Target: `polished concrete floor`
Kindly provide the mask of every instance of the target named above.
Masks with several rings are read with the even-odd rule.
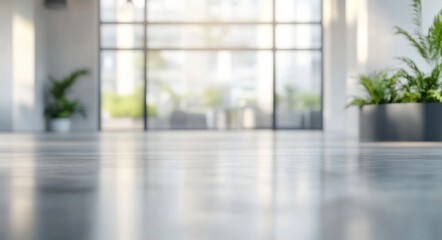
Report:
[[[176,132],[77,134],[65,135],[43,134],[38,135],[0,134],[0,240],[24,240],[28,239],[49,240],[171,240],[180,239],[199,240],[296,239],[359,240],[374,239],[379,240],[442,239],[442,143],[395,143],[363,144],[353,140],[321,135],[321,133],[256,131],[252,132]]]

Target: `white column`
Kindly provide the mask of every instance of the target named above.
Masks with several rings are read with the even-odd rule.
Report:
[[[13,131],[34,131],[39,128],[36,124],[41,121],[42,109],[36,108],[37,102],[42,100],[37,98],[37,89],[39,89],[36,83],[36,34],[34,0],[14,0],[12,7],[12,69],[12,76],[13,82],[12,86],[13,114]]]
[[[347,75],[346,58],[347,54],[346,23],[346,9],[345,0],[324,0],[324,85],[324,131],[327,133],[336,133],[343,134],[346,130],[346,112],[345,107],[347,99],[346,98],[346,85]]]
[[[8,131],[12,130],[12,95],[11,91],[12,87],[12,22],[12,0],[2,0],[0,3],[0,72],[0,131]]]
[[[369,38],[368,0],[355,0],[353,1],[347,1],[346,8],[346,17],[347,31],[346,35],[347,39],[347,56],[346,63],[347,67],[346,88],[346,105],[352,97],[356,96],[363,95],[358,83],[358,75],[367,73],[366,67],[369,55],[369,50],[368,46]],[[356,107],[351,107],[346,110],[346,135],[357,137],[359,133],[359,109]]]
[[[369,0],[324,0],[324,60],[325,64],[324,75],[324,128],[326,133],[331,133],[354,137],[358,137],[359,119],[358,109],[354,107],[346,108],[346,106],[352,97],[360,95],[361,91],[358,85],[357,76],[362,73],[367,73],[366,69],[371,51],[368,45],[373,41],[382,41],[382,39],[370,39],[369,24]]]

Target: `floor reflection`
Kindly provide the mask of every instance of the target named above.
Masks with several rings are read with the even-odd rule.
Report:
[[[35,145],[32,140],[32,136],[10,136],[7,138],[0,138],[0,239],[31,239],[34,232],[35,214],[35,200],[34,161],[33,153],[35,150]]]
[[[361,144],[355,141],[324,136],[320,133],[258,131],[254,132],[169,132],[50,135],[0,135],[0,240],[37,240],[80,239],[84,240],[205,239],[306,239],[310,240],[373,239],[440,239],[442,232],[438,225],[441,220],[442,187],[439,183],[442,179],[441,144]]]
[[[96,206],[99,163],[97,157],[98,153],[96,147],[96,143],[89,143],[85,142],[80,139],[72,139],[67,136],[53,136],[52,138],[45,140],[38,138],[35,140],[34,159],[34,165],[32,166],[34,174],[31,179],[35,182],[35,203],[34,210],[36,214],[34,223],[35,231],[31,239],[47,240],[48,239],[65,239],[63,240],[93,239],[93,233],[95,218],[94,212],[97,206]],[[30,239],[28,238],[16,238],[19,239]]]
[[[129,239],[145,239],[142,234],[143,230],[143,222],[142,215],[143,211],[142,192],[141,190],[144,167],[142,155],[143,150],[138,143],[138,139],[124,137],[122,138],[100,138],[100,170],[99,175],[100,181],[98,203],[99,207],[97,213],[98,217],[96,239],[122,240]]]

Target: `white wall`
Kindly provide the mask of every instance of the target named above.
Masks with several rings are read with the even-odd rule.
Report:
[[[12,95],[11,91],[12,87],[12,0],[1,0],[0,3],[0,72],[0,131],[8,131],[12,130]]]
[[[4,0],[0,2],[0,41],[1,45],[0,52],[0,131],[38,131],[43,129],[42,102],[41,96],[36,78],[36,62],[41,55],[41,51],[37,52],[36,43],[36,24],[38,21],[38,12],[42,8],[37,8],[34,0]],[[43,72],[39,68],[38,73]]]
[[[35,1],[37,2],[34,7],[35,21],[35,26],[36,30],[35,35],[35,47],[36,45],[35,54],[35,93],[36,97],[35,110],[34,114],[39,117],[37,117],[34,123],[34,131],[44,131],[46,127],[45,124],[45,118],[43,113],[44,109],[44,84],[47,78],[47,70],[46,66],[47,58],[46,60],[47,53],[46,38],[45,9],[43,1]]]
[[[78,116],[73,119],[73,126],[74,130],[97,130],[98,126],[98,59],[98,0],[69,0],[67,8],[58,10],[50,9],[45,9],[46,43],[46,70],[48,74],[56,78],[60,78],[80,68],[86,68],[92,71],[90,75],[79,80],[73,88],[71,97],[75,99],[80,99],[83,104],[87,107],[87,118],[84,119]]]
[[[347,49],[346,36],[347,28],[345,20],[346,7],[345,0],[324,0],[324,131],[331,133],[341,133],[345,132],[346,124],[346,111],[345,107],[346,97],[346,83],[347,69],[345,64],[341,64],[346,62]]]
[[[357,95],[357,90],[353,76],[363,68],[358,60],[358,47],[360,46],[361,30],[365,24],[363,10],[363,0],[353,0],[349,1],[343,0],[324,0],[324,98],[324,130],[326,133],[333,134],[356,136],[358,131],[357,109],[351,108],[346,108],[350,96]]]
[[[13,120],[13,131],[33,131],[42,129],[38,124],[42,118],[42,111],[39,107],[41,100],[38,90],[38,83],[36,80],[36,31],[35,2],[32,0],[14,0],[12,6],[12,68],[13,80],[12,84]]]

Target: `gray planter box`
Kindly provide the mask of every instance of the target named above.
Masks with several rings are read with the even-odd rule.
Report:
[[[406,104],[367,105],[360,110],[360,137],[361,141],[442,141],[442,103],[408,103]]]

